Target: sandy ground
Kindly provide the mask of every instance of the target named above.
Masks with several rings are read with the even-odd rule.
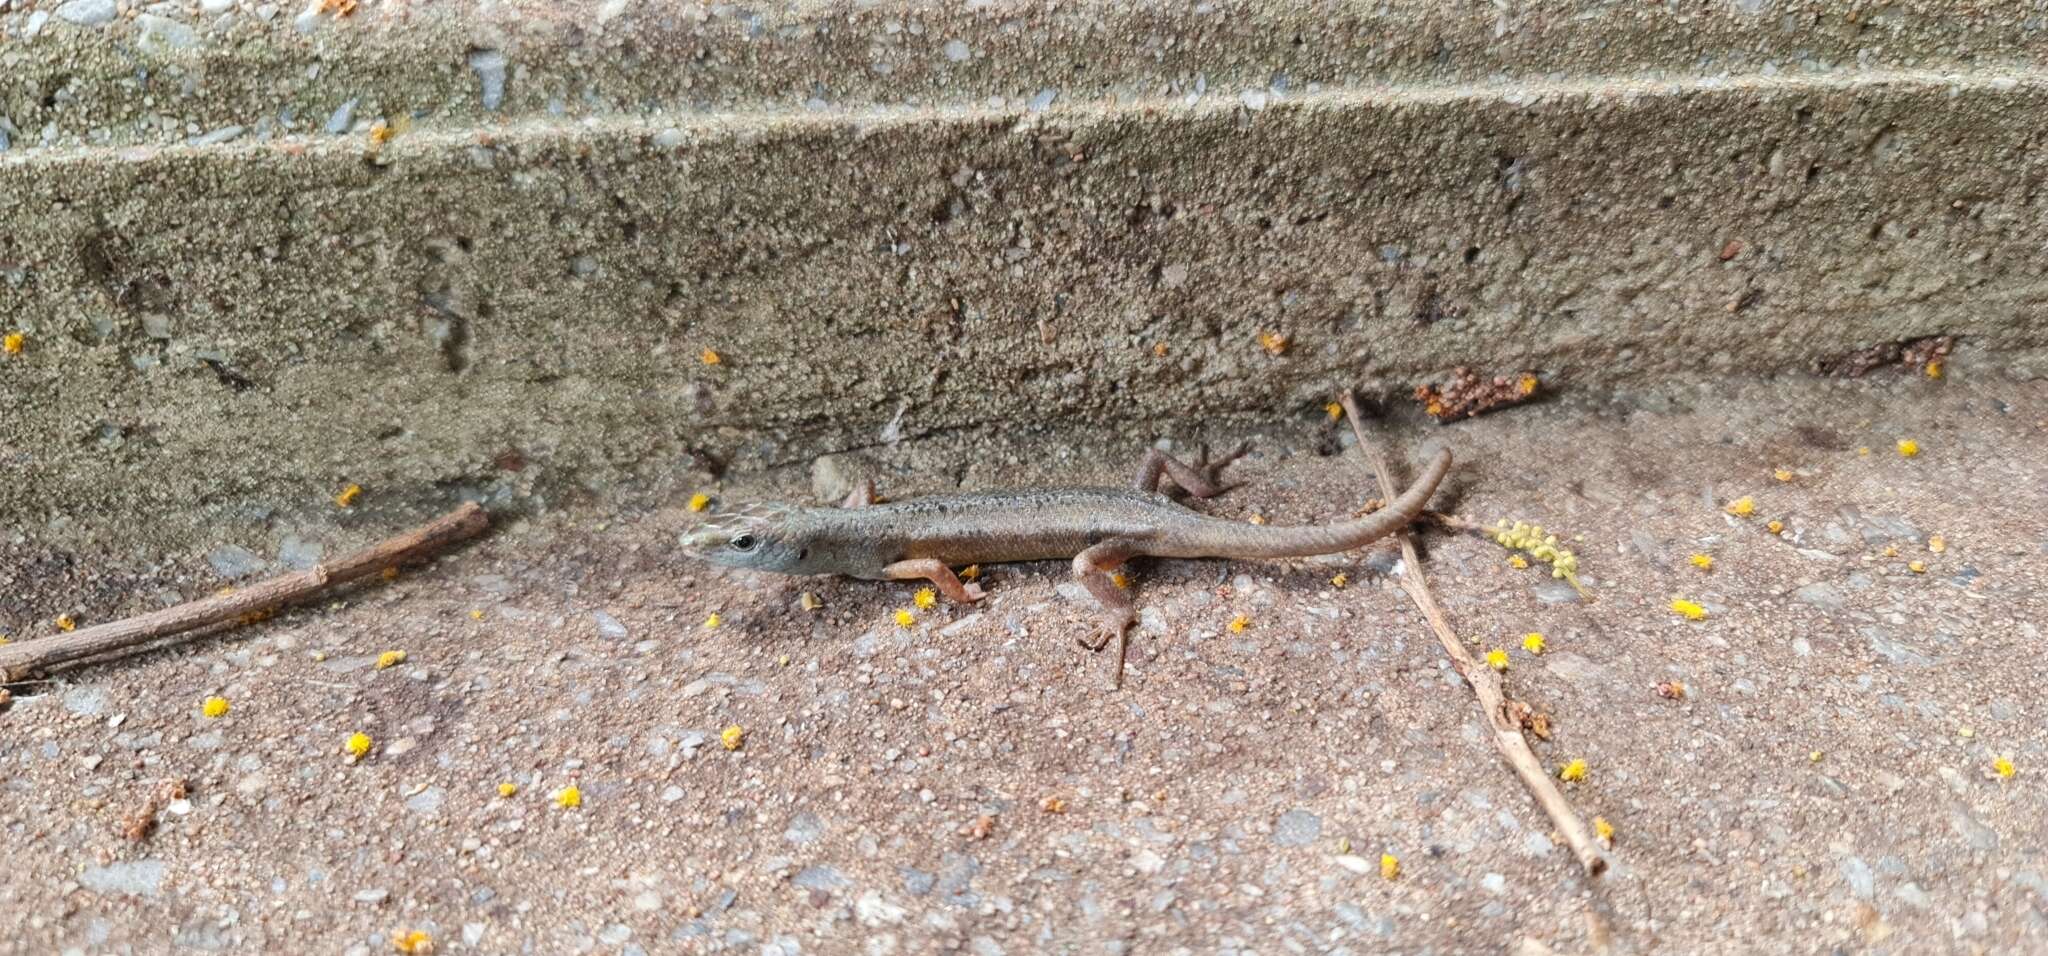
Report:
[[[395,952],[394,934],[424,932],[437,952],[1260,952],[2015,952],[2048,950],[2048,717],[2038,689],[2048,674],[2048,384],[1877,376],[1860,384],[1788,382],[1566,398],[1442,428],[1403,418],[1384,426],[1412,462],[1419,440],[1449,442],[1463,461],[1438,506],[1545,524],[1578,550],[1589,601],[1481,538],[1428,537],[1428,570],[1456,626],[1479,649],[1507,649],[1509,691],[1553,720],[1544,762],[1586,761],[1571,802],[1613,825],[1612,872],[1590,885],[1484,736],[1476,705],[1395,583],[1391,548],[1292,565],[1155,561],[1130,572],[1144,617],[1123,690],[1104,688],[1111,659],[1074,646],[1088,619],[1057,564],[991,568],[983,605],[933,608],[898,626],[914,587],[719,571],[682,562],[674,542],[687,510],[584,503],[517,520],[477,547],[349,598],[219,637],[22,685],[0,723],[0,950],[23,953]],[[1106,436],[954,435],[876,454],[888,494],[1033,481],[1120,482],[1134,453]],[[1326,421],[1280,422],[1233,473],[1252,483],[1201,508],[1279,523],[1329,520],[1374,495]],[[802,466],[701,489],[724,501],[809,494]],[[169,556],[166,576],[187,596],[222,586],[203,560]],[[140,840],[122,830],[167,780],[185,781]],[[24,600],[53,614],[77,600],[70,580]],[[6,623],[17,641],[51,631],[42,618]],[[359,763],[342,752],[358,731],[373,742]],[[1674,598],[1703,606],[1699,622],[1672,612]],[[1756,513],[1738,519],[1723,506],[1746,495]],[[209,720],[201,703],[216,694],[232,709]]]

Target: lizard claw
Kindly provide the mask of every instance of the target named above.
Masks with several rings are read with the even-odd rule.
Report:
[[[977,583],[968,582],[964,584],[964,589],[967,601],[971,603],[979,601],[986,597],[986,591]]]

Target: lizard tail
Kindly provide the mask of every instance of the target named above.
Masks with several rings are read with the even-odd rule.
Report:
[[[1174,553],[1154,552],[1163,556],[1197,558],[1277,559],[1331,554],[1356,549],[1404,528],[1422,515],[1431,496],[1452,465],[1452,454],[1441,449],[1409,487],[1385,507],[1365,517],[1351,521],[1327,525],[1284,527],[1260,526],[1217,520],[1212,527],[1207,521],[1201,534],[1185,548],[1172,548]]]

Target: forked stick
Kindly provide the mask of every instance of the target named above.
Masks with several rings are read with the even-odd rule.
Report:
[[[1496,746],[1561,833],[1589,877],[1598,877],[1608,864],[1593,837],[1534,754],[1523,735],[1519,720],[1510,713],[1498,675],[1478,662],[1456,636],[1428,588],[1412,535],[1405,530],[1398,533],[1405,568],[1400,582],[1430,624],[1460,675],[1473,689],[1486,716]],[[1355,398],[1348,389],[1339,396],[1360,450],[1366,457],[1386,500],[1393,500],[1398,491],[1382,455],[1366,437]]]
[[[488,526],[488,513],[474,502],[466,502],[454,511],[429,523],[335,561],[271,579],[249,587],[55,637],[17,642],[0,646],[0,682],[15,682],[47,667],[127,650],[162,638],[300,602],[400,563],[422,557],[478,535]]]

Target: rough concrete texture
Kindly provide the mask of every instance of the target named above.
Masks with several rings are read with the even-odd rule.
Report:
[[[1655,388],[1533,405],[1435,430],[1405,415],[1384,428],[1411,462],[1421,438],[1449,443],[1465,463],[1437,502],[1475,517],[1514,516],[1558,530],[1580,553],[1589,602],[1480,539],[1428,537],[1428,570],[1450,616],[1478,648],[1509,648],[1508,690],[1554,720],[1544,763],[1589,762],[1568,799],[1615,826],[1611,875],[1590,888],[1485,738],[1474,704],[1395,582],[1390,548],[1298,565],[1154,561],[1131,573],[1144,618],[1125,690],[1102,690],[1108,660],[1073,647],[1089,620],[1058,563],[991,569],[985,604],[934,609],[897,628],[911,585],[785,579],[681,564],[673,541],[690,514],[573,503],[336,607],[287,614],[252,629],[26,686],[0,729],[1,949],[12,952],[390,951],[394,933],[426,932],[439,952],[1127,952],[1574,953],[1606,950],[1618,953],[2020,953],[2048,949],[2042,622],[2048,618],[2048,386],[1970,376],[1959,379]],[[1134,449],[1093,430],[1056,455],[1035,437],[991,429],[913,440],[876,454],[885,490],[898,494],[1029,481],[1119,481]],[[1374,494],[1332,424],[1301,421],[1269,428],[1236,474],[1252,483],[1204,507],[1279,522],[1329,520]],[[89,609],[107,617],[220,587],[223,576],[189,559],[157,568],[151,586]],[[17,638],[41,633],[82,587],[15,580]],[[700,489],[722,500],[805,495],[807,466]],[[138,842],[120,832],[164,779],[190,785]],[[338,551],[373,532],[329,527],[309,537]],[[352,766],[340,744],[360,730],[376,747]],[[1704,621],[1673,615],[1673,597],[1700,602]],[[574,781],[583,804],[564,810],[549,798]],[[1241,436],[1210,427],[1175,436],[1221,442]],[[232,703],[217,721],[199,714],[210,694]],[[1722,510],[1741,495],[1757,503],[1746,520]],[[1378,876],[1382,852],[1400,858],[1398,880]],[[737,724],[745,742],[728,752],[717,736]],[[1540,656],[1519,648],[1529,631],[1548,638]],[[409,657],[386,671],[371,662],[388,649]]]
[[[1822,4],[1667,7],[1586,3],[1538,13],[1424,3],[1264,7],[986,6],[941,13],[901,4],[750,9],[627,4],[358,4],[350,16],[208,0],[198,6],[15,1],[1,15],[8,138],[0,166],[0,306],[26,351],[1,358],[0,512],[24,539],[89,554],[203,547],[214,529],[287,524],[352,480],[422,512],[462,493],[529,508],[587,490],[610,494],[676,470],[754,469],[842,448],[952,430],[1228,417],[1247,422],[1312,409],[1339,383],[1396,395],[1454,365],[1536,373],[1565,389],[1675,374],[1772,374],[1874,342],[1953,332],[1978,366],[2037,375],[2043,351],[2038,125],[2048,86],[2025,59],[2043,24],[1933,2],[1842,13]]]

